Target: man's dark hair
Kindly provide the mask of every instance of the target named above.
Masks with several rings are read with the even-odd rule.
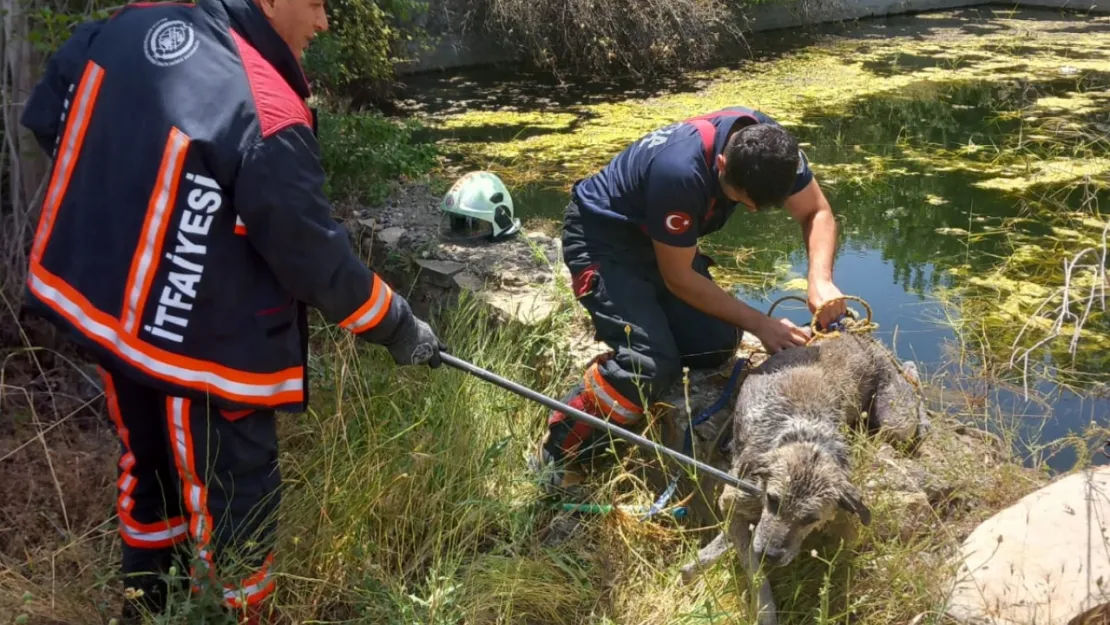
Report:
[[[729,185],[744,190],[759,209],[781,205],[789,195],[795,180],[800,157],[798,143],[784,128],[773,124],[761,123],[747,126],[734,133],[729,139],[724,151],[726,161],[724,179]]]

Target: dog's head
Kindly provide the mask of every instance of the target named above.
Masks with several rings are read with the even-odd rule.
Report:
[[[773,565],[787,565],[797,555],[805,538],[812,532],[832,520],[839,507],[857,514],[865,525],[870,523],[870,513],[848,476],[832,455],[811,442],[796,442],[775,449],[759,456],[750,474],[761,482],[765,493],[761,516],[753,537],[753,549],[758,557]]]

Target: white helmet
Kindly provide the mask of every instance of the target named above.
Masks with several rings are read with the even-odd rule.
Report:
[[[484,222],[489,224],[491,230],[488,235],[490,240],[498,241],[516,234],[520,229],[520,221],[514,217],[514,208],[511,196],[507,188],[495,174],[485,171],[475,171],[465,175],[454,184],[441,201],[441,210],[450,216],[450,226],[453,231],[472,230],[480,226],[479,234],[484,234]]]

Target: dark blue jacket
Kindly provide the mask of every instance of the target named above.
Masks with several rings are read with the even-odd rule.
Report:
[[[252,0],[199,0],[197,4],[131,4],[108,19],[82,24],[54,56],[27,103],[21,121],[55,158],[32,251],[27,285],[29,309],[55,322],[96,355],[149,385],[171,394],[205,398],[225,408],[264,407],[301,411],[307,400],[307,305],[319,309],[326,319],[374,343],[389,344],[413,318],[407,302],[366,266],[351,249],[346,231],[332,219],[315,132],[315,116],[305,103],[310,91],[300,64]]]
[[[767,115],[749,108],[731,107],[665,126],[650,133],[628,146],[600,171],[574,184],[572,196],[581,211],[622,223],[635,225],[652,239],[677,247],[696,246],[697,239],[722,229],[737,205],[724,195],[719,184],[716,157],[724,151],[729,131],[736,124],[777,123]],[[806,187],[813,177],[804,154],[799,154],[801,161],[791,193],[796,193]]]

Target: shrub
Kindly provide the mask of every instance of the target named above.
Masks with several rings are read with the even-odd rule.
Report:
[[[414,120],[397,121],[389,119],[377,112],[338,114],[321,111],[319,129],[323,164],[328,176],[325,192],[334,203],[353,202],[375,203],[383,199],[388,189],[388,182],[401,176],[413,177],[424,173],[433,166],[436,152],[434,144],[414,140],[414,134],[421,126]]]
[[[421,32],[414,20],[425,8],[425,3],[415,0],[330,0],[327,4],[329,31],[322,34],[307,50],[304,61],[306,72],[314,84],[315,89],[332,98],[347,101],[355,110],[370,106],[386,108],[394,93],[394,64],[403,47]]]
[[[546,2],[532,2],[528,0],[455,0],[449,21],[467,28],[478,25],[508,49],[519,53],[534,65],[557,74],[603,77],[623,74],[648,75],[690,68],[706,62],[722,42],[720,37],[739,37],[739,31],[731,26],[736,18],[724,0],[550,0]]]

